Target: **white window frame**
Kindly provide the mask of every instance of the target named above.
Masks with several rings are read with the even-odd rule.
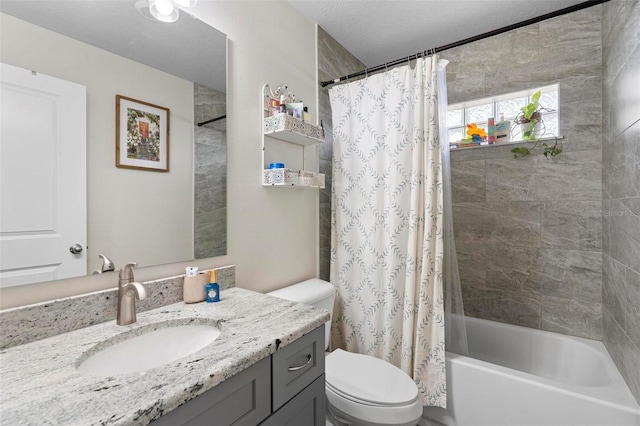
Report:
[[[496,123],[500,120],[497,111],[497,103],[503,101],[521,98],[526,98],[526,104],[529,103],[533,94],[538,91],[542,93],[550,93],[557,92],[558,104],[556,109],[549,111],[545,111],[545,115],[557,115],[557,135],[553,135],[560,137],[560,109],[559,107],[560,103],[559,84],[545,86],[506,94],[502,95],[467,101],[449,105],[447,111],[462,110],[462,125],[452,126],[448,126],[448,135],[451,130],[461,130],[464,138],[466,135],[466,126],[471,122],[467,116],[467,109],[471,107],[488,104],[492,104],[492,113]],[[519,129],[514,128],[513,117],[505,117],[505,119],[511,121],[512,125],[512,137],[511,142],[520,142],[523,140],[518,137]],[[487,128],[487,121],[475,122],[480,127]],[[449,144],[453,145],[459,143],[459,140],[451,141],[450,139]],[[546,105],[542,104],[543,108]]]

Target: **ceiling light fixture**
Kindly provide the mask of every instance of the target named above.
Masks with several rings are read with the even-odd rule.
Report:
[[[169,0],[149,0],[149,10],[152,16],[159,21],[164,22],[175,22],[179,17],[179,11],[178,7]]]
[[[175,22],[179,17],[179,12],[180,8],[194,7],[198,0],[141,0],[136,3],[135,7],[138,12],[146,18],[154,21],[158,21],[168,23]]]
[[[178,6],[181,7],[188,7],[186,8],[194,7],[196,6],[197,0],[170,0]]]

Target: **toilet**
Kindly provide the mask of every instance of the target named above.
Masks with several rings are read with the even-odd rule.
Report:
[[[338,426],[348,425],[359,426],[416,426],[422,415],[422,405],[417,386],[413,380],[400,369],[385,361],[371,356],[353,353],[338,349],[330,353],[326,353],[325,366],[327,409],[327,425]],[[268,293],[269,295],[326,309],[332,314],[335,297],[335,288],[331,283],[318,279],[311,279],[306,281]],[[325,325],[325,351],[329,346],[331,319]]]

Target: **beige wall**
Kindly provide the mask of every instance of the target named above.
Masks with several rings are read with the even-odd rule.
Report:
[[[268,291],[297,281],[316,276],[318,259],[317,251],[318,195],[317,190],[296,190],[262,187],[260,181],[262,164],[260,135],[262,110],[261,89],[266,82],[273,88],[286,83],[294,94],[307,104],[314,119],[317,115],[317,95],[315,26],[285,2],[203,2],[198,5],[195,15],[228,35],[228,123],[228,256],[230,263],[236,264],[236,286],[258,291]]]
[[[285,84],[310,107],[311,115],[317,117],[316,34],[315,26],[285,2],[201,2],[194,12],[199,18],[227,34],[228,40],[228,255],[189,262],[202,268],[232,264],[236,265],[236,285],[258,291],[266,291],[317,275],[317,263],[318,192],[311,190],[295,190],[264,188],[260,185],[261,161],[261,115],[260,92],[263,84],[268,83],[273,87]],[[100,276],[33,285],[2,292],[0,307],[7,307],[108,288],[115,286],[115,276]],[[139,269],[136,274],[138,281],[183,273],[186,261],[160,267]],[[113,154],[110,150],[103,155],[111,160]],[[162,100],[147,100],[162,105]],[[135,92],[128,95],[136,98]],[[174,160],[172,149],[172,169]],[[109,204],[105,198],[103,205]]]

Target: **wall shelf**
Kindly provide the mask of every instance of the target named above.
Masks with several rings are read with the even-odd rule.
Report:
[[[285,113],[272,114],[271,107],[271,99],[275,97],[268,84],[264,84],[261,92],[262,114],[262,159],[263,167],[261,179],[262,186],[300,189],[312,189],[325,188],[325,175],[314,171],[306,170],[305,157],[305,149],[316,146],[324,142],[324,132],[322,126],[318,126],[310,122],[299,119]],[[264,169],[267,165],[265,161],[265,151],[268,145],[266,142],[270,138],[274,138],[300,147],[302,158],[302,170],[286,168],[282,169]],[[286,85],[276,90],[275,95],[283,89],[287,96],[286,101],[292,103],[296,97],[287,90]]]
[[[285,169],[280,168],[278,169],[265,169],[263,174],[262,186],[287,187],[294,188],[296,189],[325,188],[325,175],[320,173],[284,168]]]
[[[324,142],[324,136],[323,129],[320,127],[293,117],[284,113],[280,113],[275,116],[267,117],[263,118],[263,131],[265,135],[269,136],[292,143],[304,146],[319,144]]]

